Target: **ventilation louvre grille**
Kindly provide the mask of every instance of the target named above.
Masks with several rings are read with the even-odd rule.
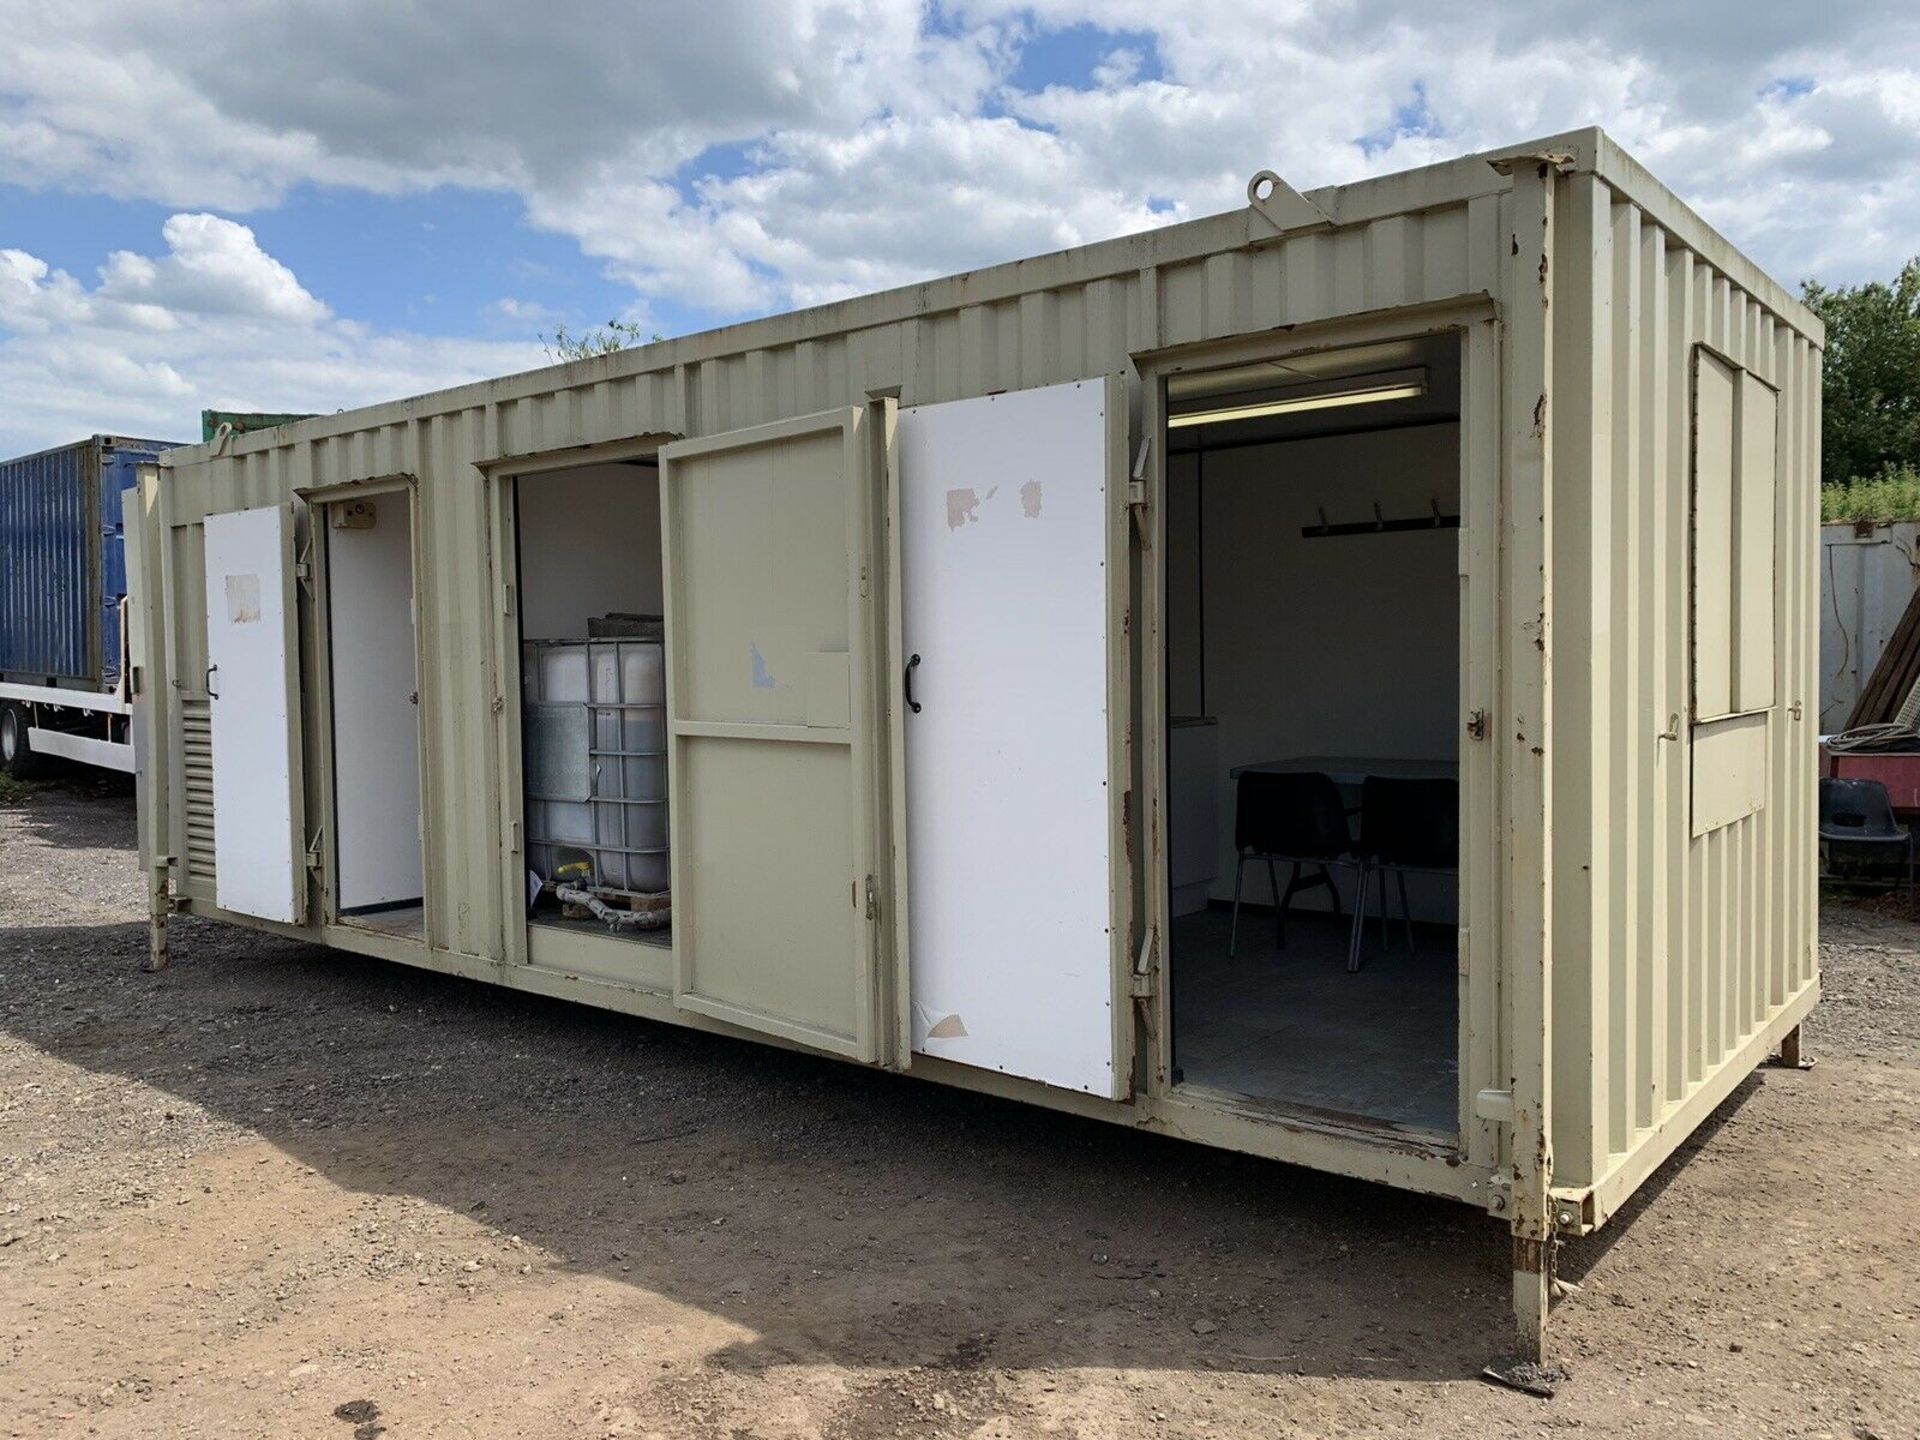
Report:
[[[210,703],[207,699],[182,699],[181,720],[185,799],[185,874],[188,882],[212,887],[215,879],[213,769]]]

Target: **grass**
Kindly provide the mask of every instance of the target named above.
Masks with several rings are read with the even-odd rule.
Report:
[[[1821,517],[1823,522],[1846,522],[1920,520],[1920,468],[1891,466],[1876,476],[1858,478],[1823,486],[1821,496]]]
[[[34,787],[0,771],[0,805],[12,805],[24,802]]]

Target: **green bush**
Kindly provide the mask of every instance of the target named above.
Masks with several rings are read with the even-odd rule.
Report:
[[[1821,492],[1821,517],[1824,522],[1892,521],[1920,520],[1920,470],[1910,466],[1888,466],[1877,475],[1826,485]]]

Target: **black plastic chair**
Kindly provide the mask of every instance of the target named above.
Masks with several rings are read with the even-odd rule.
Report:
[[[1456,779],[1368,776],[1363,783],[1358,850],[1361,868],[1348,961],[1349,972],[1360,969],[1360,951],[1372,877],[1378,872],[1381,882],[1380,914],[1383,946],[1387,924],[1386,871],[1396,875],[1410,953],[1416,949],[1405,876],[1408,871],[1457,873],[1459,862],[1458,837],[1459,796]]]
[[[1901,827],[1895,817],[1889,794],[1884,784],[1877,780],[1821,778],[1819,782],[1818,811],[1818,834],[1821,842],[1857,846],[1869,849],[1904,848],[1906,855],[1909,905],[1914,902],[1916,838],[1911,830]]]
[[[1342,864],[1359,869],[1340,791],[1328,775],[1318,772],[1278,773],[1247,771],[1238,778],[1235,817],[1236,872],[1229,956],[1237,955],[1237,933],[1245,865],[1251,860],[1265,860],[1276,910],[1276,946],[1284,946],[1284,922],[1295,894],[1322,886],[1328,890],[1335,917],[1342,915],[1341,902],[1328,867]],[[1292,864],[1292,873],[1284,893],[1277,883],[1276,861]],[[1318,875],[1302,878],[1302,867],[1312,865]]]

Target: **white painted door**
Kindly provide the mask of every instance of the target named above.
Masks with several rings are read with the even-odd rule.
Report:
[[[1124,408],[1117,381],[1092,380],[899,411],[897,438],[902,683],[912,688],[905,730],[910,1011],[915,1052],[1116,1099],[1125,1093],[1114,925],[1119,797],[1110,789],[1109,710],[1126,679],[1110,670],[1109,646],[1124,558]]]
[[[295,643],[290,506],[209,515],[204,522],[208,667],[206,683],[211,709],[216,899],[222,909],[277,921],[300,922],[304,915],[300,830],[295,785],[299,732],[293,692]]]

